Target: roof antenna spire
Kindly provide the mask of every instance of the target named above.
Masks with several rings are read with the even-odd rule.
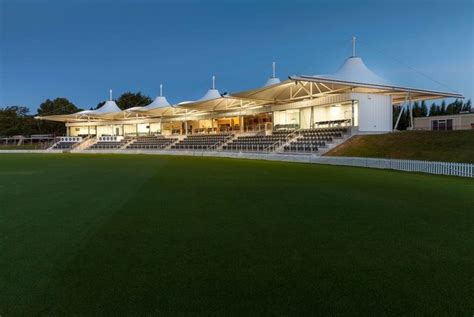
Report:
[[[160,84],[160,96],[164,95],[162,94],[163,92],[163,84]]]
[[[276,62],[272,62],[272,78],[275,78],[276,76]]]
[[[352,57],[355,57],[356,56],[356,52],[355,54],[356,51],[355,48],[356,50],[356,38],[354,35],[352,38]]]
[[[110,89],[109,92],[109,100],[112,101],[112,89]]]
[[[212,89],[215,89],[215,77],[213,74],[212,79]]]

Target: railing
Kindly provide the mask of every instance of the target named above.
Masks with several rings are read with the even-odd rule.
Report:
[[[89,134],[88,136],[87,136],[83,138],[82,139],[82,140],[76,143],[71,146],[71,150],[74,149],[78,149],[82,148],[81,144],[82,145],[92,138]]]
[[[312,163],[351,166],[385,169],[413,172],[419,172],[433,174],[467,177],[474,177],[474,164],[468,163],[443,162],[411,160],[388,159],[368,158],[346,157],[314,156],[311,156],[309,160]]]
[[[73,137],[67,136],[64,136],[60,137],[60,142],[81,142],[83,138],[81,137]]]
[[[229,149],[226,151],[238,151],[257,152],[266,153],[270,153],[273,151],[269,148],[275,144],[268,145],[260,144],[235,144],[229,143],[229,145],[232,145],[233,149]]]
[[[226,141],[222,141],[224,142],[218,141],[220,142],[217,142],[208,147],[207,150],[215,150],[222,144],[228,142]]]
[[[269,146],[267,149],[269,149],[273,148],[273,150],[268,150],[270,151],[274,151],[279,147],[283,146],[294,139],[295,135],[298,135],[299,133],[299,129],[297,129],[287,135],[285,140],[282,144],[281,141],[277,141],[277,142]]]

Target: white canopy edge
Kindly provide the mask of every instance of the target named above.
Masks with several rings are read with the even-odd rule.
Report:
[[[289,76],[289,79],[293,81],[308,81],[319,82],[327,84],[335,84],[346,85],[354,87],[359,87],[379,89],[392,91],[396,92],[417,93],[438,96],[449,98],[464,98],[463,94],[453,92],[439,91],[413,88],[393,85],[373,84],[360,82],[339,80],[335,79],[331,79],[324,77],[301,75],[297,76],[295,75],[293,76]]]

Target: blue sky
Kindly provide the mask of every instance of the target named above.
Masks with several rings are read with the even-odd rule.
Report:
[[[277,61],[277,75],[282,79],[293,74],[322,74],[335,72],[351,51],[350,39],[354,34],[358,39],[357,52],[372,70],[392,82],[422,88],[458,91],[470,99],[474,96],[474,1],[333,1],[177,1],[171,2],[119,0],[111,1],[44,1],[0,0],[0,106],[13,105],[25,105],[34,111],[45,98],[67,97],[80,108],[88,108],[107,98],[109,89],[113,88],[115,97],[126,91],[140,91],[152,97],[157,95],[160,83],[164,84],[165,95],[171,103],[200,98],[211,85],[211,75],[217,75],[217,88],[222,92],[234,92],[261,86],[271,73],[271,61]]]

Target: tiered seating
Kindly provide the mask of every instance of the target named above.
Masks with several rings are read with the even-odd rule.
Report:
[[[70,149],[78,142],[66,142],[60,141],[54,145],[53,149]]]
[[[137,137],[135,141],[131,144],[127,146],[127,149],[163,149],[167,147],[173,143],[178,139],[176,138],[166,138],[163,136],[160,135],[156,136],[141,136]]]
[[[172,146],[172,149],[184,149],[201,150],[214,149],[220,146],[224,143],[232,139],[233,135],[231,134],[218,134],[212,135],[190,135],[185,138],[178,143]]]
[[[129,140],[128,138],[119,138],[111,136],[109,137],[100,137],[98,142],[94,143],[91,147],[87,148],[91,150],[100,149],[118,149],[125,145]]]
[[[54,145],[53,148],[54,149],[72,149],[74,146],[76,144],[80,142],[81,142],[82,138],[78,137],[61,137],[59,142]]]
[[[250,151],[272,151],[283,144],[287,142],[289,136],[293,131],[284,130],[282,131],[274,131],[272,135],[243,136],[239,137],[235,140],[228,144],[223,147],[224,150]]]
[[[284,152],[317,152],[318,148],[326,146],[326,143],[332,142],[333,138],[341,138],[347,130],[346,128],[323,128],[321,129],[303,129],[298,132],[299,136],[293,141],[288,145],[284,147]]]

